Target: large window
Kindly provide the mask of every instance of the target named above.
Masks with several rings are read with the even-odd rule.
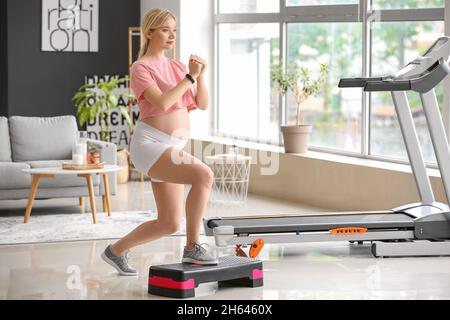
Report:
[[[287,0],[286,5],[287,6],[302,6],[323,5],[327,5],[346,4],[355,4],[359,2],[359,0]]]
[[[279,24],[272,24],[261,23],[257,24],[219,24],[220,39],[218,46],[219,57],[218,82],[220,86],[219,96],[221,113],[219,117],[218,128],[220,132],[236,137],[247,138],[254,140],[261,139],[267,141],[277,142],[279,133],[278,98],[271,88],[270,75],[267,71],[279,47]]]
[[[360,23],[293,23],[288,25],[287,33],[288,65],[296,64],[301,67],[306,67],[312,70],[317,69],[321,63],[329,65],[329,73],[321,92],[317,97],[312,97],[302,106],[302,111],[305,115],[305,120],[309,123],[314,123],[314,128],[311,139],[312,144],[319,147],[338,148],[355,152],[361,152],[361,90],[338,90],[339,79],[345,77],[362,77],[362,31]],[[295,124],[297,106],[292,96],[288,94],[287,113],[287,124]]]
[[[270,80],[270,65],[282,61],[289,65],[318,69],[322,62],[329,66],[329,74],[319,95],[308,99],[302,106],[306,119],[314,125],[311,141],[312,149],[370,157],[406,160],[406,153],[390,93],[367,94],[358,89],[338,89],[339,78],[390,75],[421,54],[439,37],[444,34],[444,0],[235,0],[217,0],[215,20],[217,27],[217,65],[215,134],[281,145],[280,125],[294,124],[296,115],[296,105],[291,94],[281,98]],[[413,115],[426,161],[436,162],[418,93],[408,93]],[[443,86],[437,88],[438,100],[442,107],[444,99]]]
[[[444,0],[373,0],[373,5],[374,9],[408,9],[429,8],[444,7]]]
[[[219,0],[219,13],[257,13],[278,12],[280,8],[279,7],[279,0],[227,0],[225,1]]]

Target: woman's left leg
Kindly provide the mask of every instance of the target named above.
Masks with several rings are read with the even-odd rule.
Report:
[[[149,221],[142,224],[118,241],[112,246],[113,253],[120,256],[126,251],[137,246],[160,238],[168,234],[171,234],[179,230],[181,224],[182,218],[184,199],[184,185],[165,182],[159,183],[152,182],[152,188],[157,208],[158,216],[157,220]]]

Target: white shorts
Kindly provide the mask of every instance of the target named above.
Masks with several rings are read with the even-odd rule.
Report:
[[[133,164],[137,170],[147,176],[150,169],[168,148],[175,147],[182,149],[186,146],[188,140],[176,138],[141,121],[138,121],[136,125],[131,139],[130,150],[130,157]],[[164,182],[161,180],[150,178],[152,182]]]

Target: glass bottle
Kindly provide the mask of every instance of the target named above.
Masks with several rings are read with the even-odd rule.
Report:
[[[72,150],[72,161],[74,164],[81,165],[85,165],[87,162],[87,140],[88,138],[87,131],[77,131],[76,136],[76,137]]]

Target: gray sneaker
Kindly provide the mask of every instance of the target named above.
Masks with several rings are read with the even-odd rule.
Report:
[[[213,256],[209,253],[208,253],[206,249],[199,244],[195,243],[193,249],[188,251],[186,247],[185,246],[182,261],[184,263],[193,263],[203,265],[215,265],[219,263],[218,259]]]
[[[117,256],[111,252],[111,245],[109,245],[104,251],[101,256],[103,260],[109,264],[113,267],[118,271],[120,275],[127,276],[133,276],[138,275],[138,274],[137,270],[131,267],[128,263],[128,251],[126,252],[124,256]]]

